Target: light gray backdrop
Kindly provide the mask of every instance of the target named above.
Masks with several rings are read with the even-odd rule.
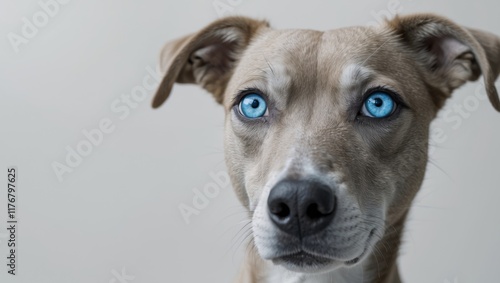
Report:
[[[429,11],[445,15],[462,24],[500,33],[499,3],[494,1],[369,0],[359,1],[295,1],[233,0],[165,1],[149,0],[67,1],[45,9],[35,0],[24,1],[0,0],[0,173],[0,264],[0,282],[51,283],[73,282],[229,282],[235,275],[240,264],[245,230],[241,230],[244,215],[228,185],[216,184],[211,174],[225,173],[222,151],[223,111],[206,92],[194,86],[176,86],[168,102],[161,109],[153,111],[150,107],[153,91],[140,95],[141,91],[154,81],[151,72],[156,66],[163,42],[197,30],[224,14],[239,14],[269,19],[275,28],[307,28],[323,30],[353,25],[364,25],[378,21],[380,16],[391,14],[395,7],[403,13]],[[447,105],[449,120],[440,118],[433,126],[443,132],[431,140],[433,151],[425,182],[409,218],[399,261],[405,282],[428,283],[498,282],[500,256],[500,117],[486,101],[474,99],[475,91],[482,91],[478,83],[462,88]],[[8,275],[6,266],[7,246],[6,167],[18,165],[18,264],[16,277]],[[210,185],[214,196],[186,223],[179,210],[179,205],[193,206],[194,189],[202,190]],[[53,168],[54,164],[65,165],[69,148],[75,149],[79,144],[90,153],[81,160],[72,159],[72,172],[63,174],[61,183]],[[111,128],[90,150],[84,132],[98,128],[101,120]],[[135,93],[136,100],[127,105],[122,99]]]

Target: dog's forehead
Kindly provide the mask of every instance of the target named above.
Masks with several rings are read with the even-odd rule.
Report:
[[[235,96],[244,88],[257,88],[275,99],[277,109],[290,109],[290,103],[300,106],[303,113],[304,108],[318,112],[316,105],[329,105],[333,107],[320,107],[321,111],[329,111],[333,108],[343,114],[349,103],[361,97],[368,90],[367,86],[373,87],[388,86],[400,95],[407,106],[416,109],[425,109],[424,113],[427,118],[432,117],[433,110],[427,106],[432,105],[431,96],[426,95],[427,87],[422,77],[421,69],[415,63],[415,59],[410,50],[387,28],[361,27],[352,27],[327,31],[301,30],[269,30],[264,32],[253,41],[243,55],[226,89],[225,102],[226,110],[230,109]],[[336,107],[341,105],[346,107]]]
[[[273,95],[286,94],[289,99],[298,100],[289,97],[295,95],[302,95],[306,93],[320,93],[326,90],[333,93],[354,83],[361,77],[365,77],[371,73],[378,73],[372,66],[380,67],[386,63],[387,53],[388,46],[387,37],[384,33],[369,27],[353,27],[326,31],[302,30],[268,30],[254,40],[245,52],[236,68],[232,79],[227,89],[230,97],[234,97],[238,90],[246,88],[258,88]]]

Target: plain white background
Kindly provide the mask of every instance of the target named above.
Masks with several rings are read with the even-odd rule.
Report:
[[[243,213],[229,185],[222,187],[218,195],[186,225],[177,207],[182,203],[191,205],[194,189],[201,189],[212,181],[210,173],[224,172],[222,141],[223,129],[223,111],[206,92],[194,86],[176,86],[168,102],[158,110],[151,110],[152,91],[123,119],[110,109],[114,101],[141,85],[149,67],[155,68],[162,43],[197,30],[219,17],[213,1],[156,1],[149,0],[69,1],[16,52],[9,40],[9,33],[22,34],[23,17],[30,19],[41,9],[37,1],[16,1],[0,0],[0,155],[0,200],[0,227],[6,226],[6,167],[14,164],[19,167],[18,219],[18,276],[9,276],[5,264],[7,253],[5,228],[0,228],[0,282],[49,283],[76,282],[120,282],[117,275],[123,272],[129,276],[125,282],[230,282],[238,270],[244,245]],[[474,83],[459,90],[446,106],[455,122],[447,121],[441,116],[433,126],[445,134],[432,142],[432,161],[408,222],[399,262],[405,283],[497,282],[499,273],[500,243],[500,116],[485,100],[476,105],[469,99],[481,85]],[[231,13],[268,19],[275,28],[307,28],[325,30],[377,21],[377,13],[387,13],[390,0],[338,1],[309,1],[219,0],[223,3],[235,4]],[[400,13],[431,12],[445,15],[459,23],[500,34],[499,3],[494,1],[435,1],[399,0]],[[74,148],[85,138],[81,131],[97,128],[102,118],[110,119],[115,127],[72,173],[65,174],[61,183],[52,169],[52,162],[63,163],[69,146]],[[453,110],[470,102],[465,119]]]

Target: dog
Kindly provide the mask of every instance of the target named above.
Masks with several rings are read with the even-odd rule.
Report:
[[[500,72],[500,38],[487,32],[463,27],[441,16],[430,14],[396,16],[377,27],[352,27],[326,31],[304,30],[274,30],[267,21],[241,17],[227,17],[214,22],[198,32],[168,43],[162,51],[161,60],[164,76],[151,105],[157,109],[169,96],[175,82],[197,84],[212,94],[225,110],[225,159],[232,185],[241,204],[247,209],[252,228],[252,238],[238,282],[366,282],[389,283],[401,282],[396,261],[406,218],[412,202],[422,183],[428,159],[429,132],[430,124],[455,89],[482,76],[486,93],[495,110],[500,111],[500,101],[494,83]]]

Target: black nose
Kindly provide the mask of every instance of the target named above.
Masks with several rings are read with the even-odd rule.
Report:
[[[271,219],[279,229],[289,234],[301,237],[314,234],[324,229],[333,220],[336,203],[336,198],[332,188],[322,183],[313,181],[291,180],[283,180],[276,184],[271,190],[268,200],[268,207],[269,215]]]

